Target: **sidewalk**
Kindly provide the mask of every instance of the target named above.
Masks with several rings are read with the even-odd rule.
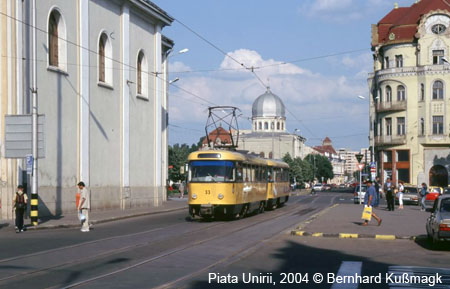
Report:
[[[119,209],[115,210],[93,211],[90,212],[90,224],[97,224],[115,221],[130,218],[174,211],[186,210],[186,215],[188,206],[187,201],[187,195],[182,199],[175,197],[169,197],[168,200],[158,207],[150,207],[120,210]],[[39,219],[39,225],[35,227],[29,225],[30,219],[25,219],[25,223],[28,230],[54,229],[59,228],[65,228],[80,227],[80,222],[77,214],[68,214],[59,216]],[[9,227],[14,228],[14,220],[0,221],[0,228]]]
[[[422,237],[426,236],[426,221],[431,213],[420,211],[420,206],[405,206],[403,210],[387,211],[384,205],[374,209],[374,213],[383,220],[381,226],[377,226],[377,223],[373,218],[368,227],[361,225],[363,221],[361,217],[363,209],[363,205],[349,204],[341,204],[330,208],[325,212],[308,223],[301,224],[292,234],[303,236],[326,237],[349,238],[368,238],[391,239],[414,239],[419,236]]]

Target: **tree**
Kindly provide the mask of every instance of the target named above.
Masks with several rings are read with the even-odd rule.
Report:
[[[317,180],[322,181],[322,177],[324,181],[329,181],[327,180],[334,178],[333,167],[331,163],[327,157],[321,155],[315,154],[309,154],[305,159],[313,168],[315,177]]]
[[[169,180],[176,182],[181,181],[185,181],[186,173],[182,173],[181,170],[182,166],[184,168],[190,153],[199,150],[202,146],[202,142],[205,137],[201,137],[198,143],[190,146],[186,144],[174,144],[173,146],[169,146],[169,174],[168,172]]]
[[[299,158],[292,159],[292,158],[288,152],[283,158],[283,162],[284,160],[290,167],[290,176],[292,183],[295,177],[296,182],[302,184],[306,182],[312,181],[313,177],[313,173],[311,165],[306,161]]]

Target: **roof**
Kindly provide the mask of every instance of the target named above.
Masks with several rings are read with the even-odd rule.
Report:
[[[372,41],[372,47],[381,44],[405,43],[414,41],[422,16],[427,14],[432,11],[442,10],[446,11],[450,11],[450,1],[446,0],[422,0],[409,7],[403,7],[395,8],[379,21],[376,26],[375,34]],[[389,39],[389,36],[393,33],[394,38]]]
[[[214,130],[208,134],[208,138],[205,138],[202,143],[204,144],[202,145],[207,145],[208,143],[208,139],[209,137],[209,141],[214,143],[215,145],[217,142],[219,138],[220,142],[219,145],[231,145],[231,136],[230,132],[221,127],[218,127],[218,128]]]
[[[312,148],[322,154],[329,153],[329,154],[333,154],[337,155],[337,153],[333,146],[330,144],[332,143],[330,138],[328,137],[326,137],[323,141],[323,145],[321,146],[316,146]]]
[[[252,118],[259,117],[280,117],[285,118],[285,106],[281,98],[271,92],[269,87],[266,92],[258,97],[254,102],[252,108]]]

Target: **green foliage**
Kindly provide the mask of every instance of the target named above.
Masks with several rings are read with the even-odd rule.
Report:
[[[328,180],[333,178],[334,177],[333,168],[331,163],[328,159],[327,157],[321,155],[315,154],[309,154],[305,159],[313,168],[314,173],[317,180],[322,181],[322,176],[324,181],[328,181]]]
[[[296,182],[301,184],[307,182],[309,182],[313,180],[313,170],[310,164],[306,161],[299,158],[292,159],[292,158],[288,152],[283,158],[283,162],[284,160],[290,167],[290,178],[292,183],[295,177]]]
[[[181,168],[184,167],[187,162],[188,155],[192,152],[196,151],[200,148],[203,139],[201,138],[198,144],[193,144],[190,146],[186,144],[176,144],[172,146],[169,146],[169,166],[174,166],[171,168],[169,168],[169,180],[176,182],[181,181],[185,181],[186,174],[181,172]]]

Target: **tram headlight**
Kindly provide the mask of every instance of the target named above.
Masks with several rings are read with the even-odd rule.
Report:
[[[195,199],[193,200],[197,199],[197,195],[195,193],[193,194],[192,195],[192,199]]]
[[[221,201],[224,197],[224,195],[220,193],[219,195],[218,193],[218,197]]]

